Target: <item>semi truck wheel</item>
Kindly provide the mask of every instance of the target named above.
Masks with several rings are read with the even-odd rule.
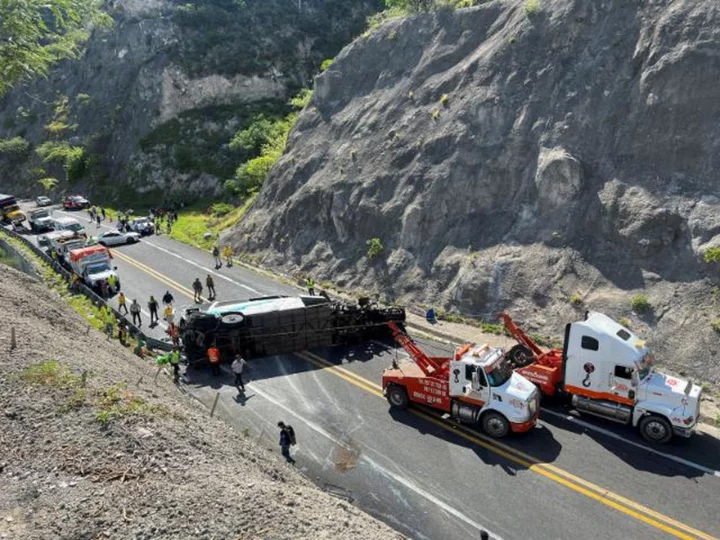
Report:
[[[395,385],[390,385],[387,390],[387,400],[392,407],[398,409],[406,409],[409,404],[409,399],[406,391],[403,387]]]
[[[671,438],[673,433],[670,423],[663,417],[655,415],[650,415],[642,418],[639,424],[639,430],[644,439],[651,443],[662,444],[667,443]]]
[[[512,364],[513,369],[525,367],[534,361],[534,356],[531,350],[524,345],[518,344],[511,348],[508,352],[506,356]]]
[[[483,415],[481,421],[484,431],[493,438],[501,438],[506,436],[510,430],[509,423],[505,417],[499,413],[494,411],[489,411]]]

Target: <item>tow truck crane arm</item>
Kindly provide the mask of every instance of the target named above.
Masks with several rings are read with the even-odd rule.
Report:
[[[537,358],[542,356],[544,352],[524,331],[517,326],[508,313],[501,312],[498,316],[502,321],[507,331],[516,341],[529,349],[535,356]]]
[[[393,337],[415,361],[415,362],[427,376],[436,376],[448,371],[448,362],[451,358],[444,358],[430,357],[423,352],[405,332],[404,333],[397,323],[390,321],[388,325],[392,331]]]

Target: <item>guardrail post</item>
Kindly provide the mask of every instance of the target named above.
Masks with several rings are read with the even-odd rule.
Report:
[[[220,394],[221,393],[217,392],[210,412],[210,417],[213,417],[220,395]]]

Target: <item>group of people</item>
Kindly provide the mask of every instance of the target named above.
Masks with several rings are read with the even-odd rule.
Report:
[[[215,244],[212,249],[212,254],[214,258],[215,262],[215,268],[216,270],[222,267],[224,258],[226,262],[226,265],[228,268],[233,266],[233,251],[232,247],[228,244],[225,245],[221,252],[219,245]]]
[[[194,295],[194,300],[197,304],[202,302],[203,286],[201,281],[199,277],[197,277],[192,284],[192,287]],[[215,300],[216,297],[215,284],[213,277],[209,274],[207,274],[205,281],[206,286],[208,290],[208,300],[211,301]]]
[[[91,221],[96,223],[96,227],[98,228],[101,226],[101,222],[106,220],[108,216],[105,208],[101,207],[97,207],[93,205],[93,206],[88,209],[88,213]]]

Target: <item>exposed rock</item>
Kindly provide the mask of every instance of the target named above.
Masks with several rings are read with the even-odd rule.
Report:
[[[717,270],[702,261],[702,249],[720,244],[720,87],[715,80],[720,68],[720,4],[711,0],[661,0],[639,3],[581,0],[542,1],[540,13],[527,14],[520,2],[499,0],[461,11],[446,10],[392,22],[345,48],[329,70],[317,77],[313,101],[291,134],[289,148],[269,178],[245,221],[226,236],[238,249],[286,272],[308,272],[346,287],[377,291],[398,301],[413,301],[493,319],[498,310],[508,309],[532,327],[560,337],[563,325],[587,308],[601,309],[616,317],[630,316],[652,339],[659,356],[701,377],[720,381],[720,367],[707,363],[708,349],[719,349],[710,322],[720,316],[710,291],[718,282]],[[630,312],[629,297],[645,287],[655,310],[644,319]],[[369,238],[379,238],[385,249],[372,264],[366,255]],[[581,310],[571,306],[567,298],[578,290],[586,300]]]

